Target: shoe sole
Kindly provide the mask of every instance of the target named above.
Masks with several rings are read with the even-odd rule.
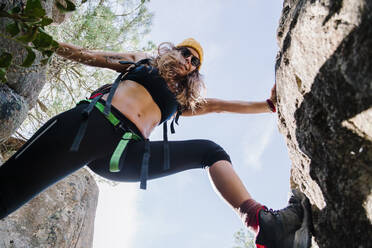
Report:
[[[313,228],[312,218],[311,205],[309,199],[306,197],[307,196],[298,190],[294,189],[293,188],[292,192],[295,197],[301,200],[301,207],[302,205],[304,215],[301,227],[295,232],[295,235],[293,243],[293,248],[310,248],[311,246],[311,235]]]

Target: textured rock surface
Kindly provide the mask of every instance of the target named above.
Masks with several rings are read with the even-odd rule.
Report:
[[[22,123],[27,116],[28,107],[27,103],[24,98],[19,95],[5,84],[0,84],[0,143],[1,143],[13,134]]]
[[[83,168],[62,181],[48,189],[11,215],[0,221],[0,248],[7,248],[11,247],[22,248],[43,248],[66,247],[87,248],[92,247],[94,229],[94,220],[98,196],[98,188],[92,176]]]
[[[40,92],[45,83],[45,78],[46,66],[43,66],[39,63],[41,58],[40,53],[36,52],[37,57],[33,65],[28,68],[17,66],[12,66],[7,74],[8,80],[5,84],[1,84],[0,91],[0,143],[4,141],[17,130],[26,117],[28,110],[33,108],[38,98]],[[27,55],[26,49],[18,43],[0,36],[0,46],[4,51],[12,54],[15,65],[20,65]],[[59,12],[54,6],[54,0],[48,0],[46,1],[41,1],[49,16],[53,17],[56,22],[60,23],[65,19],[65,14]],[[6,5],[5,10],[10,9],[27,1],[17,0],[5,0],[0,2]],[[5,34],[5,27],[11,21],[7,18],[0,18],[0,32]]]
[[[319,247],[372,247],[372,92],[372,0],[285,0],[278,32],[278,40],[280,51],[277,58],[276,71],[277,90],[279,97],[279,127],[286,140],[292,162],[292,172],[291,181],[292,187],[298,187],[310,198],[313,205],[313,213],[315,232],[315,239]]]

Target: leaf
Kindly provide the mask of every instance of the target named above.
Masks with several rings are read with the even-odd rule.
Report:
[[[25,23],[21,21],[22,22],[18,22],[20,30],[23,32],[24,32],[29,29],[29,26]]]
[[[45,11],[42,7],[40,0],[28,0],[26,6],[25,11],[24,9],[24,14],[30,17],[40,18],[41,17],[45,16],[46,12]]]
[[[43,17],[41,23],[39,24],[43,27],[51,24],[52,22],[53,24],[53,19],[47,17]]]
[[[11,11],[12,14],[15,14],[20,12],[21,10],[22,9],[18,6],[16,7],[14,7]]]
[[[26,67],[30,67],[34,61],[36,57],[36,55],[32,49],[31,47],[26,47],[26,49],[28,53],[26,58],[23,62],[21,66]]]
[[[66,7],[60,3],[61,2],[57,0],[56,3],[57,8],[63,12],[70,12],[75,10],[76,8],[75,4],[68,0],[65,0],[66,6]]]
[[[11,36],[12,37],[16,36],[20,31],[18,26],[16,22],[12,22],[14,23],[11,23],[6,26],[6,30]]]
[[[42,51],[42,53],[43,55],[48,57],[48,58],[52,56],[54,52],[55,51],[49,50],[46,50]]]
[[[16,38],[18,40],[22,42],[27,43],[33,41],[36,37],[38,33],[37,27],[30,28],[29,26],[27,33],[23,35]]]
[[[53,39],[51,36],[44,32],[39,30],[39,31],[36,37],[32,42],[35,46],[37,48],[47,48],[51,46]]]
[[[53,39],[51,46],[52,50],[56,50],[59,46],[59,43],[54,40]]]
[[[40,23],[41,23],[41,19],[40,18],[26,17],[21,19],[23,20],[22,21],[28,24],[33,25]]]
[[[9,66],[11,63],[12,59],[12,55],[8,53],[4,52],[0,55],[0,66],[1,68],[5,68],[9,67]]]
[[[7,81],[6,74],[6,69],[4,68],[0,68],[0,81],[5,82]]]
[[[47,57],[49,58],[42,59],[40,62],[42,65],[45,65],[49,63],[51,57]]]
[[[74,3],[69,0],[65,0],[65,1],[67,5],[67,9],[68,11],[72,11],[76,10],[76,7]]]

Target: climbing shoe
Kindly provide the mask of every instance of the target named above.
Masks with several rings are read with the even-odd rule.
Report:
[[[258,216],[259,231],[256,240],[256,244],[257,248],[309,248],[311,245],[311,234],[310,234],[312,227],[310,202],[306,196],[301,192],[297,190],[292,190],[293,195],[290,199],[287,207],[283,209],[274,211],[274,210],[264,207],[258,211],[257,218]]]

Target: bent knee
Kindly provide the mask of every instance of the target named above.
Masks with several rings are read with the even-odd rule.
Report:
[[[203,141],[207,147],[206,152],[206,153],[202,162],[202,163],[205,167],[209,167],[211,166],[218,161],[224,160],[230,162],[231,164],[231,160],[229,155],[228,154],[221,146],[214,142],[210,140],[203,140]]]

